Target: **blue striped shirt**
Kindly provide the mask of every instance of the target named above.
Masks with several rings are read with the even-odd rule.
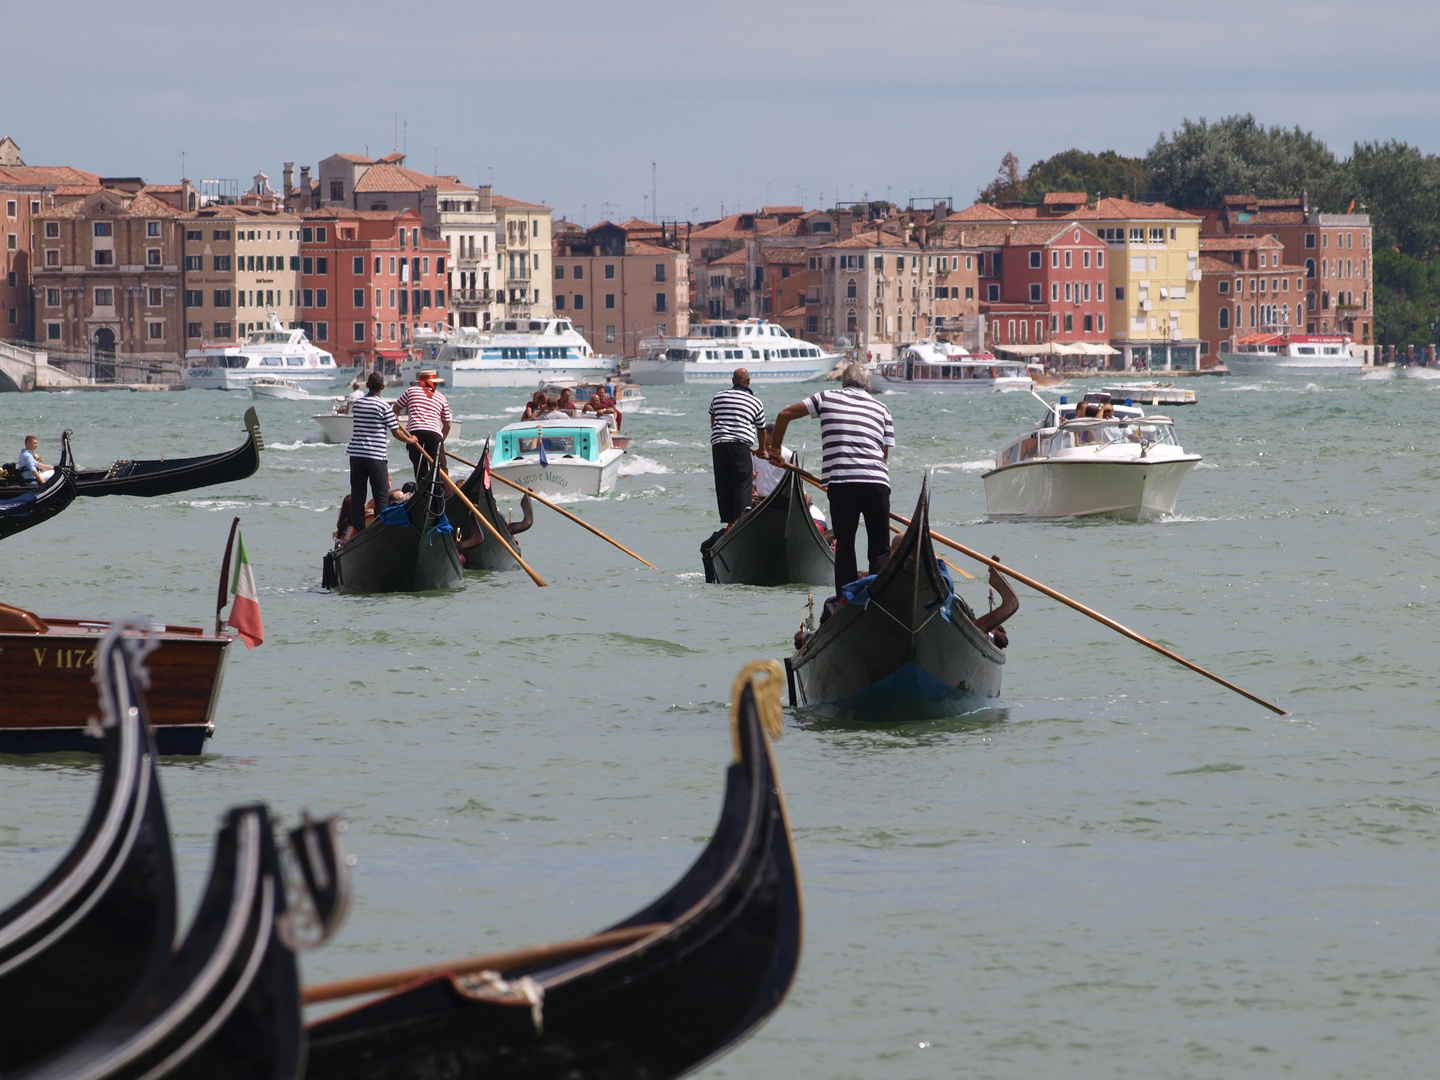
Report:
[[[377,394],[370,394],[354,402],[349,409],[353,422],[352,433],[346,452],[353,457],[385,460],[388,456],[388,433],[398,428],[398,422],[393,412],[391,404]]]
[[[874,483],[889,486],[885,447],[895,446],[894,424],[888,408],[865,391],[853,386],[823,391],[806,398],[804,403],[809,414],[821,420],[823,479],[828,483]]]

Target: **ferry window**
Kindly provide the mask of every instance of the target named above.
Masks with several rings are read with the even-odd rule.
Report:
[[[903,271],[905,267],[905,263],[904,256],[897,256],[896,263],[896,268],[897,272]]]
[[[604,277],[607,279],[613,279],[615,275],[615,269],[614,264],[606,264],[604,270]]]

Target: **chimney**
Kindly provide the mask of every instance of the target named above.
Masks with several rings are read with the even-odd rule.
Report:
[[[838,219],[837,230],[837,239],[843,240],[848,239],[853,235],[853,211],[849,209],[840,209],[837,214]]]
[[[294,162],[285,162],[283,166],[283,174],[282,195],[287,202],[294,194]]]
[[[487,184],[478,186],[478,192],[477,209],[481,212],[488,212],[493,209],[492,194],[492,185]]]
[[[300,167],[299,209],[304,210],[312,209],[311,200],[311,191],[310,166],[306,165]]]

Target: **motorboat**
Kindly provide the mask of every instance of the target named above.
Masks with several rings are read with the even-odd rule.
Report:
[[[310,395],[300,384],[293,380],[270,376],[262,376],[252,381],[250,388],[251,398],[256,399],[295,400],[307,399]]]
[[[1032,431],[1012,441],[996,457],[996,467],[983,475],[988,516],[995,519],[1035,519],[1104,516],[1144,519],[1173,514],[1183,479],[1203,458],[1185,451],[1178,442],[1172,417],[1145,414],[1139,407],[1112,404],[1108,393],[1091,392],[1082,403],[1070,404],[1064,396],[1058,404],[1047,403],[1047,412]]]
[[[1220,357],[1233,374],[1255,375],[1315,372],[1360,371],[1365,362],[1363,355],[1354,352],[1352,338],[1342,334],[1310,334],[1262,333],[1239,338],[1235,350]]]
[[[516,318],[501,320],[488,331],[464,326],[451,331],[417,333],[413,343],[420,356],[401,364],[400,375],[409,383],[424,368],[436,369],[449,388],[538,386],[547,380],[570,378],[578,382],[613,378],[619,358],[596,355],[585,337],[565,318]]]
[[[1029,390],[1035,385],[1024,361],[1000,360],[990,353],[971,354],[960,345],[931,339],[907,345],[898,359],[878,364],[876,388],[905,392],[954,393],[992,391]]]
[[[272,311],[266,326],[249,334],[244,342],[236,344],[212,342],[187,351],[185,359],[184,385],[191,389],[247,390],[259,380],[280,378],[301,387],[327,388],[351,370],[337,368],[332,354],[313,345],[301,328],[286,328]]]
[[[616,486],[620,458],[625,452],[613,444],[608,423],[604,419],[558,418],[509,424],[499,431],[490,471],[524,488],[546,495],[600,495]]]
[[[644,401],[645,397],[641,387],[633,383],[607,383],[603,381],[582,382],[566,378],[557,378],[544,381],[539,388],[556,395],[563,389],[571,390],[573,400],[583,406],[597,390],[608,386],[617,406],[622,412]]]
[[[311,415],[321,429],[324,443],[348,444],[353,431],[353,417],[347,413],[332,412]],[[457,439],[461,437],[462,421],[453,418],[448,438]],[[386,404],[394,404],[388,400]]]
[[[1137,382],[1132,384],[1108,386],[1103,388],[1110,396],[1113,401],[1120,402],[1129,400],[1154,407],[1161,405],[1170,406],[1189,405],[1197,403],[1197,396],[1194,390],[1175,387],[1173,383],[1151,382]]]
[[[630,377],[638,385],[676,385],[684,383],[728,385],[737,366],[747,368],[754,384],[804,382],[818,379],[830,372],[843,357],[791,336],[783,327],[761,319],[705,321],[694,325],[689,336],[650,338],[639,343],[645,355],[630,364]]]

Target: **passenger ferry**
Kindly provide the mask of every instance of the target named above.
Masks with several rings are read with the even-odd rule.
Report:
[[[612,443],[609,425],[604,419],[556,418],[557,419],[513,423],[500,429],[490,463],[492,473],[543,495],[600,495],[616,486],[619,462],[624,452]]]
[[[1365,358],[1352,352],[1353,339],[1347,335],[1333,334],[1256,334],[1241,338],[1237,343],[1237,351],[1219,357],[1233,373],[1248,375],[1318,371],[1361,370]]]
[[[671,385],[683,383],[728,384],[735,368],[746,367],[753,383],[782,383],[810,381],[827,375],[842,358],[840,354],[828,352],[811,343],[791,337],[785,329],[762,319],[706,321],[695,325],[689,337],[659,337],[640,342],[645,355],[631,363],[630,378],[638,385]]]
[[[881,363],[878,368],[879,379],[874,382],[875,388],[904,392],[959,393],[989,391],[1032,390],[1034,382],[1024,361],[999,360],[991,353],[970,354],[963,347],[947,342],[925,340],[907,346],[897,360]]]
[[[195,389],[248,390],[257,382],[273,381],[278,377],[303,389],[327,387],[349,373],[351,369],[338,369],[331,354],[311,344],[302,329],[286,329],[273,311],[265,328],[250,333],[244,343],[232,344],[212,343],[187,351],[184,386]]]
[[[501,320],[489,332],[466,326],[450,332],[418,332],[413,341],[421,356],[401,365],[400,372],[405,381],[413,381],[421,368],[435,368],[448,388],[539,386],[542,381],[566,377],[580,381],[603,380],[614,376],[619,358],[596,355],[585,338],[568,319],[518,318]]]

